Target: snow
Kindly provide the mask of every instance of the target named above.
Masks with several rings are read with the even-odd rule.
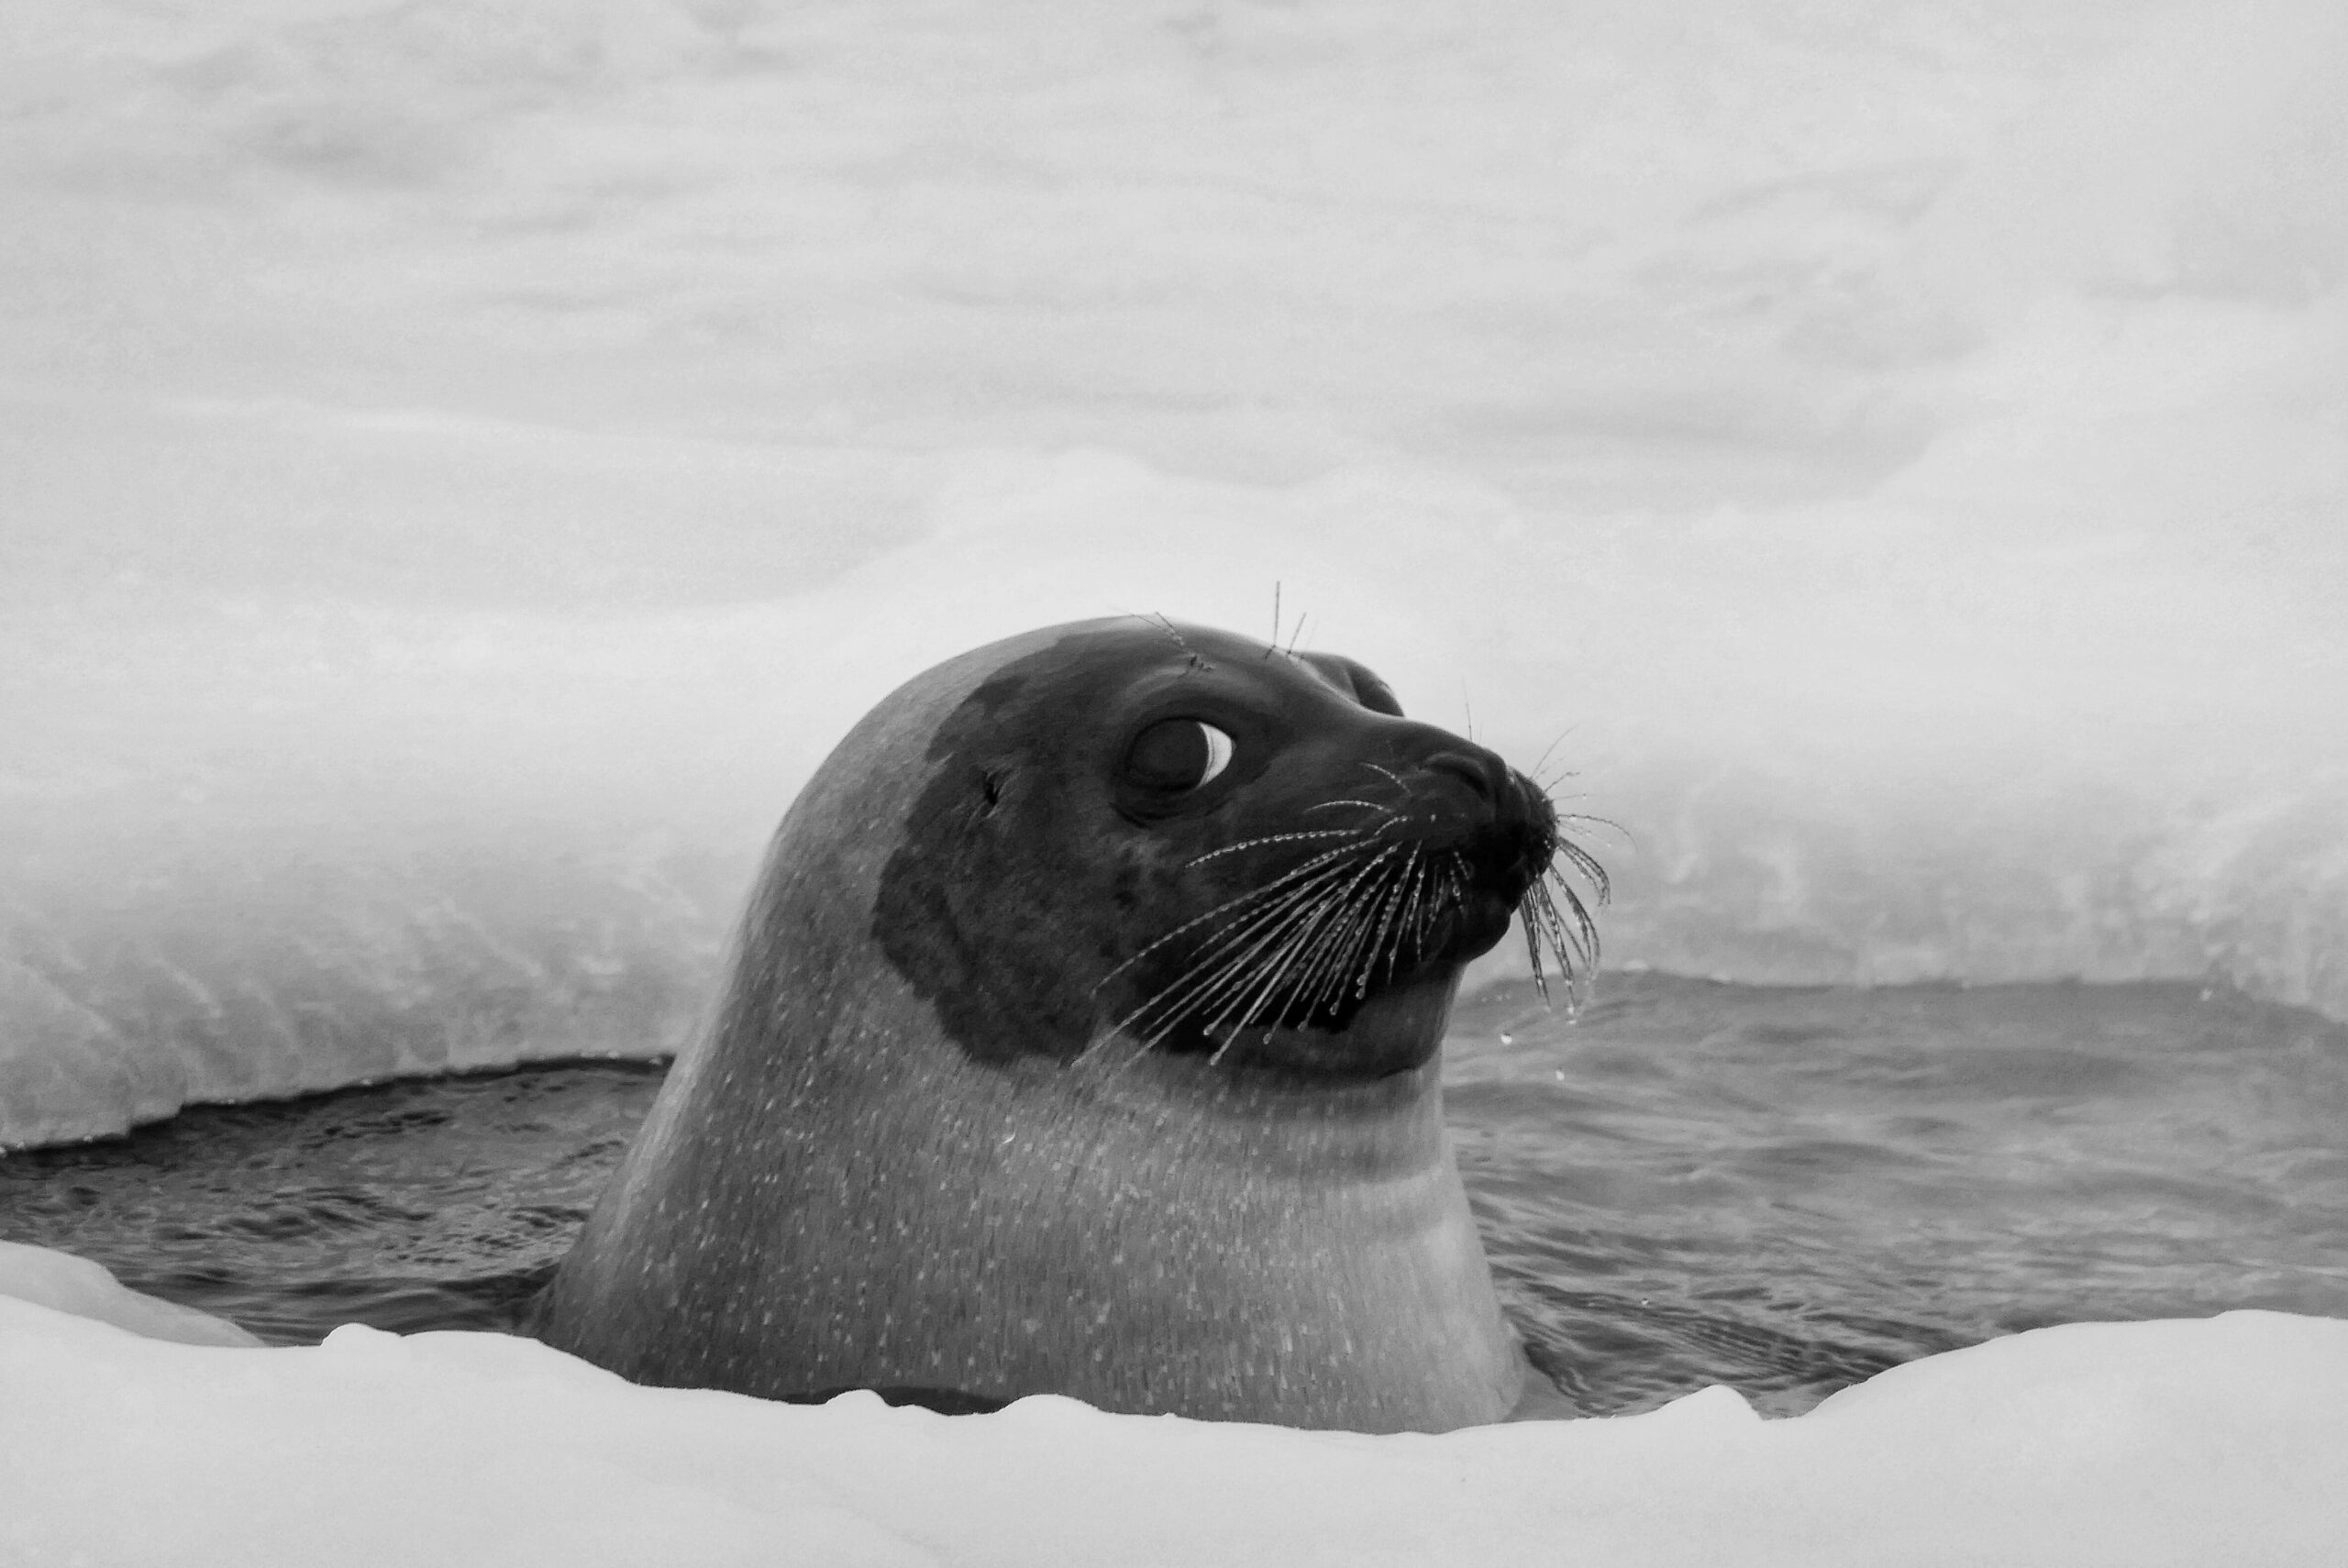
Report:
[[[1486,1563],[1907,1565],[2331,1565],[2348,1553],[2348,1510],[2337,1483],[2348,1458],[2348,1322],[2271,1313],[2040,1330],[1896,1367],[1792,1420],[1763,1421],[1731,1390],[1714,1387],[1645,1416],[1384,1437],[1110,1415],[1059,1397],[1030,1397],[994,1416],[949,1419],[855,1394],[815,1408],[710,1392],[640,1388],[530,1341],[453,1331],[403,1337],[349,1325],[314,1348],[234,1350],[165,1342],[0,1294],[0,1562],[171,1564],[753,1563]],[[0,1256],[0,1281],[23,1277],[28,1248]]]
[[[261,1342],[227,1320],[124,1287],[101,1264],[56,1251],[0,1240],[0,1295],[102,1322],[147,1338],[187,1344],[258,1348]]]

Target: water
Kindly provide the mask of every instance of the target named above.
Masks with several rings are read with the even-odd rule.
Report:
[[[1633,1413],[1713,1383],[1734,1385],[1766,1412],[1787,1415],[1886,1366],[2007,1332],[2060,1321],[2199,1315],[2243,1306],[2348,1317],[2348,1029],[2313,1014],[2190,985],[1787,988],[1714,984],[1656,975],[1608,975],[1578,1021],[1547,1011],[1523,984],[1472,997],[1456,1018],[1446,1098],[1463,1169],[1509,1313],[1570,1406],[1587,1414]],[[399,1084],[286,1103],[199,1109],[124,1139],[0,1157],[0,1235],[97,1257],[134,1286],[233,1318],[273,1343],[308,1342],[346,1320],[399,1331],[509,1328],[564,1249],[658,1088],[659,1070],[595,1064]]]
[[[1584,1410],[1642,1410],[1711,1381],[1735,1385],[1767,1413],[1791,1413],[1886,1366],[2000,1334],[2062,1321],[2201,1315],[2241,1306],[2348,1315],[2348,1031],[2316,1015],[2187,985],[1761,988],[1645,976],[1611,978],[1577,1024],[1561,1028],[1519,990],[1488,992],[1460,1014],[1448,1106],[1505,1300],[1542,1366]]]
[[[127,1137],[0,1156],[0,1234],[97,1258],[132,1286],[231,1319],[274,1344],[313,1343],[337,1324],[355,1320],[405,1333],[432,1329],[515,1330],[526,1304],[565,1250],[660,1086],[659,1067],[597,1063],[405,1082],[283,1102],[196,1108]]]

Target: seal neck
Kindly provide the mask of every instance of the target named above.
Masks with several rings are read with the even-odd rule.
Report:
[[[1043,1069],[1058,1078],[1048,1092],[1084,1119],[1115,1127],[1130,1143],[1180,1150],[1193,1165],[1267,1177],[1298,1176],[1321,1186],[1340,1171],[1346,1181],[1392,1181],[1450,1169],[1441,1107],[1439,1053],[1412,1067],[1374,1079],[1335,1082],[1156,1052],[1115,1037],[1076,1064]]]

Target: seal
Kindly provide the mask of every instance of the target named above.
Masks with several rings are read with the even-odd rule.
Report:
[[[861,720],[804,787],[771,842],[708,1028],[684,1054],[538,1309],[539,1337],[636,1381],[807,1399],[854,1387],[925,1391],[920,1402],[972,1409],[1048,1391],[1113,1409],[1375,1431],[1445,1430],[1503,1419],[1518,1397],[1523,1356],[1501,1316],[1441,1118],[1439,1052],[1461,968],[1523,915],[1537,978],[1545,944],[1567,981],[1595,956],[1595,931],[1557,863],[1603,883],[1596,863],[1563,838],[1547,796],[1483,747],[1404,715],[1390,689],[1360,664],[1202,628],[1127,618],[1049,628],[982,647],[915,677]]]

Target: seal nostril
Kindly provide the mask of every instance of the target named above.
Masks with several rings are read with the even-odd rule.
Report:
[[[1424,766],[1431,771],[1450,775],[1464,782],[1481,799],[1490,804],[1497,800],[1498,790],[1490,767],[1478,758],[1457,752],[1445,752],[1429,758]]]

